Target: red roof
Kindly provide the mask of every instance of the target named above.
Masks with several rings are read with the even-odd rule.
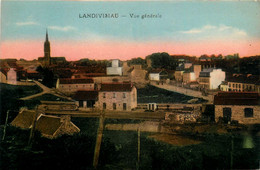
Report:
[[[260,95],[256,92],[219,92],[218,94],[214,96],[214,104],[217,105],[260,105]]]
[[[100,91],[131,91],[133,87],[134,87],[132,83],[104,83],[100,85],[102,86],[101,87]]]
[[[89,84],[94,83],[93,79],[69,79],[63,78],[65,79],[60,79],[60,84]]]

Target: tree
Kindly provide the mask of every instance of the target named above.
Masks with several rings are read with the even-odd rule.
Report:
[[[154,53],[146,57],[146,59],[150,59],[152,63],[152,68],[157,68],[172,69],[172,70],[176,68],[176,62],[168,53],[164,52],[162,53]]]
[[[55,83],[53,71],[48,68],[44,67],[44,68],[40,66],[38,68],[37,66],[37,71],[42,74],[43,78],[42,84],[44,84],[46,86],[52,88],[50,87],[55,87]]]

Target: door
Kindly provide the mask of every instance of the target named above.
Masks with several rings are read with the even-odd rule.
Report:
[[[125,103],[123,103],[123,110],[126,110],[127,108],[127,104]]]
[[[113,103],[113,110],[116,110],[116,103]]]
[[[83,101],[81,99],[79,102],[79,107],[83,107]]]
[[[227,123],[231,121],[231,119],[232,113],[231,108],[223,108],[223,118],[225,123]]]
[[[103,103],[103,110],[107,109],[106,108],[106,103]]]

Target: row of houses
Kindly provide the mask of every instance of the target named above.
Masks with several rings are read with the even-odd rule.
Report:
[[[260,77],[259,75],[243,74],[234,74],[229,76],[228,76],[224,82],[220,85],[220,90],[223,91],[227,91],[244,92],[256,92],[260,93]]]
[[[202,89],[211,90],[217,89],[221,83],[225,80],[225,72],[220,69],[212,68],[206,68],[202,69],[201,66],[202,65],[197,65],[190,63],[184,63],[177,67],[177,68],[174,75],[176,81],[181,83],[186,86],[195,87]]]

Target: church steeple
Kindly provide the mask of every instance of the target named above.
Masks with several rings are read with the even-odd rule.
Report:
[[[44,64],[47,68],[51,63],[50,48],[50,43],[48,39],[48,31],[46,28],[46,38],[44,44],[44,58],[45,64]]]
[[[44,41],[48,41],[48,30],[46,28],[46,40]]]

